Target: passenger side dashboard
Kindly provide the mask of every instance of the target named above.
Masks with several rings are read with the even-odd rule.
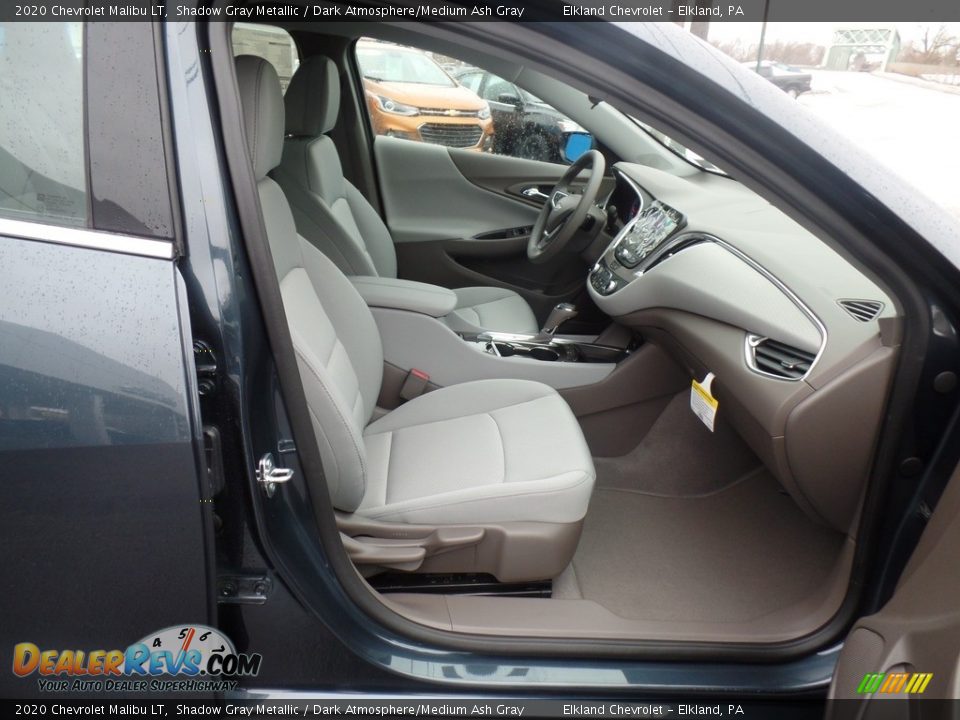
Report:
[[[719,401],[718,422],[729,422],[765,463],[800,506],[815,520],[851,533],[868,473],[897,355],[901,321],[894,303],[885,293],[839,254],[766,202],[730,179],[717,177],[706,186],[643,166],[621,163],[614,167],[619,189],[613,193],[623,204],[624,188],[631,188],[639,198],[632,217],[622,218],[617,235],[591,270],[587,289],[599,307],[622,324],[634,328],[672,354],[695,380],[714,372],[713,394]],[[644,230],[644,213],[655,220]]]

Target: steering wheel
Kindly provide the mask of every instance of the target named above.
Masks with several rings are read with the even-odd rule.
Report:
[[[527,249],[528,259],[534,263],[542,263],[554,257],[566,247],[579,231],[597,198],[605,170],[605,161],[603,155],[595,149],[585,153],[570,166],[551,191],[539,215],[529,238]],[[590,168],[590,176],[581,195],[572,193],[569,186],[586,168]]]

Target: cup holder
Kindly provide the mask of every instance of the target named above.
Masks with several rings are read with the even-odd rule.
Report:
[[[523,344],[499,341],[493,341],[486,344],[486,348],[487,352],[503,357],[526,357],[540,361],[555,362],[560,360],[561,356],[559,352],[553,348],[541,345],[527,345]]]
[[[502,358],[513,357],[521,357],[544,362],[619,363],[630,355],[631,349],[588,343],[554,343],[548,344],[509,339],[487,339],[484,349],[488,353]]]
[[[504,342],[493,341],[486,344],[486,352],[502,357],[509,357],[516,354],[516,349],[514,345]]]
[[[552,348],[540,346],[537,346],[529,349],[529,355],[537,360],[546,361],[558,361],[560,358],[560,354]]]

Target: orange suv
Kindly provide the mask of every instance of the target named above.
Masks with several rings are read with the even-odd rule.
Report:
[[[492,147],[493,125],[489,105],[472,91],[458,84],[432,59],[420,50],[387,43],[362,41],[357,44],[357,58],[363,76],[368,106],[376,134],[398,137],[458,148],[488,150]]]

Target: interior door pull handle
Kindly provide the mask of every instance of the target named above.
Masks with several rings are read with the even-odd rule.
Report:
[[[549,196],[541,191],[537,186],[530,186],[521,190],[521,195],[527,198],[545,201],[549,200]]]

